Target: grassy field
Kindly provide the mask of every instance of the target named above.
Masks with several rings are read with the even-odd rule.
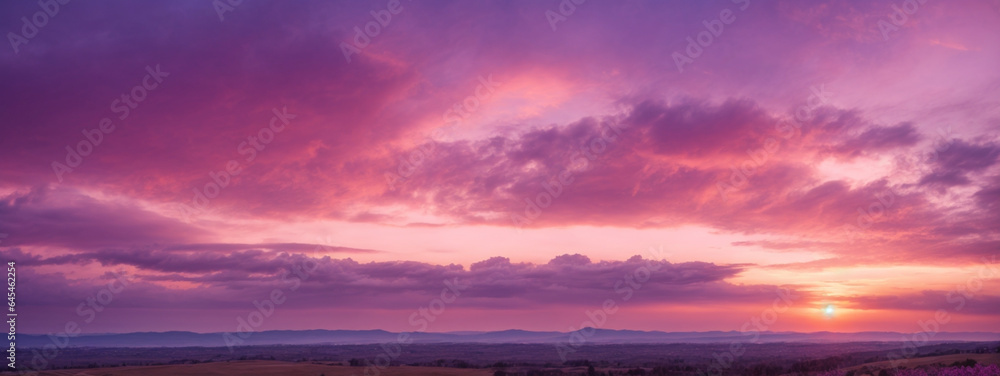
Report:
[[[955,354],[927,357],[912,358],[898,362],[898,365],[908,368],[912,368],[920,366],[942,363],[946,365],[950,365],[955,362],[962,362],[968,359],[974,359],[977,363],[986,365],[993,364],[1000,364],[1000,354],[996,353],[988,354]],[[866,366],[870,369],[892,368],[892,361],[880,361],[842,369],[845,371],[856,370]]]
[[[38,376],[170,376],[174,375],[193,376],[317,376],[338,376],[363,375],[364,367],[333,366],[320,364],[271,361],[234,361],[196,364],[153,366],[123,367],[110,368],[54,370],[41,372]],[[492,371],[487,369],[464,369],[429,367],[416,367],[402,366],[383,369],[380,376],[421,376],[425,375],[460,376],[483,376],[492,375]]]

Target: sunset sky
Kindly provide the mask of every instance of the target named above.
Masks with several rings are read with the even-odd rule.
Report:
[[[603,328],[676,331],[736,330],[772,306],[782,287],[793,293],[792,304],[767,331],[917,331],[940,310],[950,315],[941,331],[1000,331],[1000,1],[609,1],[256,1],[0,2],[0,23],[9,43],[0,50],[0,256],[17,264],[17,304],[24,333],[50,333],[76,321],[85,333],[185,330],[227,332],[277,288],[287,298],[259,329],[355,329],[416,330],[410,315],[439,298],[448,280],[464,287],[425,330],[429,332],[505,329],[573,331],[609,298],[620,306]],[[303,266],[311,269],[294,285],[287,279]],[[113,273],[131,278],[125,286]]]

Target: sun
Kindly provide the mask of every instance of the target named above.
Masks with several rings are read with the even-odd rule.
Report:
[[[824,317],[831,318],[833,317],[835,312],[835,307],[831,304],[827,304],[823,310]]]

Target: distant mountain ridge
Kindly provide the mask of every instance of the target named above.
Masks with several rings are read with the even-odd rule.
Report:
[[[68,346],[73,347],[224,347],[223,333],[199,333],[180,331],[164,332],[145,332],[110,334],[84,334],[70,338]],[[249,338],[243,339],[244,346],[273,345],[306,345],[310,344],[345,345],[377,344],[397,341],[399,334],[382,330],[319,330],[278,330],[254,332]],[[685,343],[710,343],[749,342],[752,332],[745,334],[736,331],[676,332],[596,329],[586,328],[576,335],[575,344],[583,334],[587,344]],[[575,332],[529,331],[512,329],[503,331],[481,332],[446,332],[440,333],[410,332],[411,343],[486,343],[490,344],[519,343],[525,344],[566,343]],[[796,332],[759,332],[758,342],[769,343],[784,342],[821,343],[852,342],[903,342],[914,338],[912,333],[885,332],[869,332],[847,333],[825,332],[802,333]],[[1000,333],[976,332],[938,332],[933,335],[930,342],[961,342],[1000,341]],[[54,342],[46,335],[19,334],[16,341],[20,348],[37,348]],[[56,339],[60,345],[64,343],[65,339]]]

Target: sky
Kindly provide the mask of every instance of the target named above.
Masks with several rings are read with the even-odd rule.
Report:
[[[216,1],[2,2],[0,24],[9,44],[0,48],[0,255],[16,269],[16,304],[23,333],[54,333],[75,322],[84,333],[159,331],[231,332],[254,311],[267,313],[254,329],[383,329],[393,331],[577,330],[587,322],[608,329],[682,331],[739,330],[754,319],[761,331],[919,331],[934,319],[943,331],[1000,331],[1000,2],[995,0],[935,1],[525,1]],[[599,309],[607,320],[590,320]]]

